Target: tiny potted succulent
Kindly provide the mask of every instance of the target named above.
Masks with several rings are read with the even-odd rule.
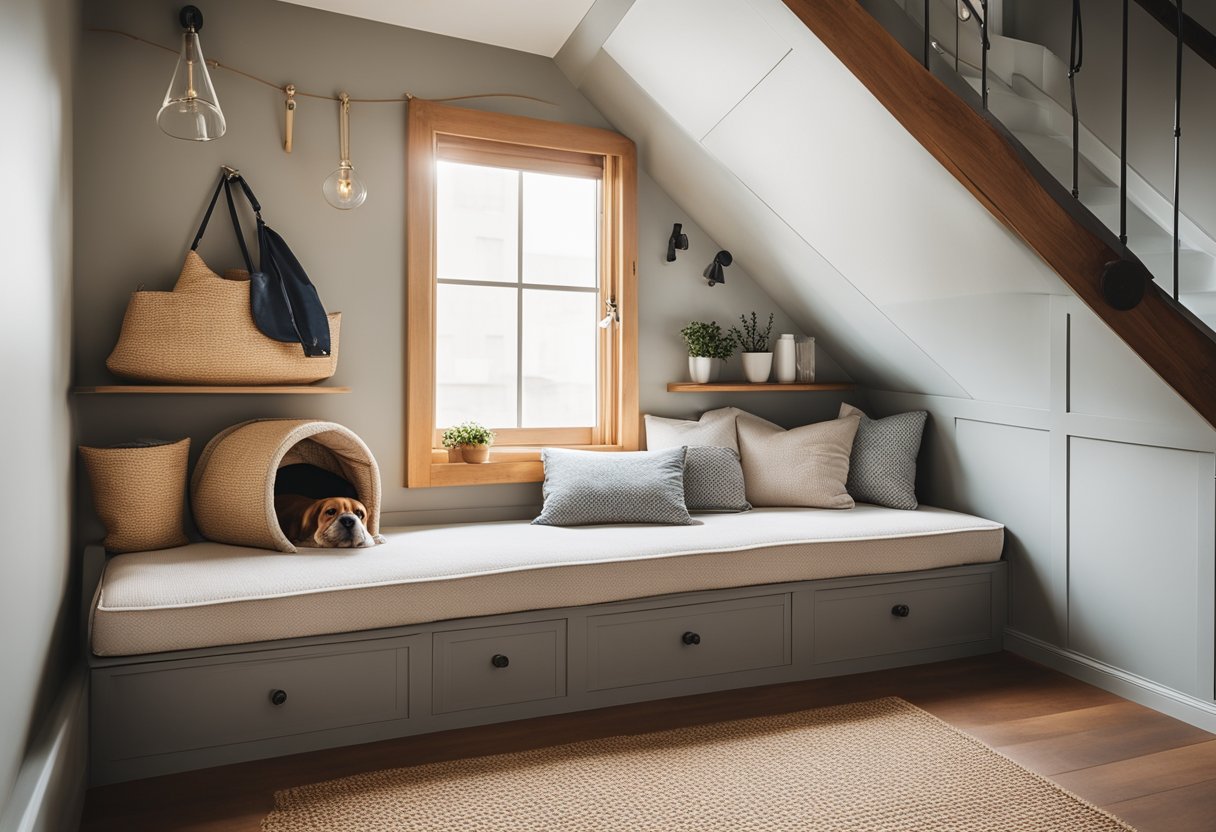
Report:
[[[691,381],[695,383],[705,383],[717,380],[722,364],[733,354],[734,344],[730,337],[724,333],[716,321],[708,322],[691,322],[680,331],[688,350],[689,373]]]
[[[772,367],[773,354],[769,349],[769,342],[773,325],[774,315],[770,313],[766,328],[760,332],[756,313],[752,311],[749,317],[740,315],[742,329],[735,327],[730,328],[730,335],[740,348],[745,376],[749,383],[763,383],[768,380]]]
[[[495,434],[487,428],[473,421],[468,421],[444,430],[442,440],[444,447],[448,449],[450,462],[482,463],[488,462],[490,445],[494,442]]]

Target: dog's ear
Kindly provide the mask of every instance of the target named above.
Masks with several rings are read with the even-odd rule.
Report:
[[[316,536],[320,530],[319,525],[320,514],[325,501],[321,500],[315,500],[308,504],[299,515],[298,541],[305,541],[309,540],[319,544]]]

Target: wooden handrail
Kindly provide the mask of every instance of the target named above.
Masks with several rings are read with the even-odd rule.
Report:
[[[1184,12],[1183,42],[1212,67],[1216,69],[1216,35],[1206,29]],[[1174,36],[1178,36],[1178,8],[1171,0],[1135,0],[1135,2]]]
[[[783,0],[786,4],[912,135],[1002,223],[1027,243],[1126,343],[1211,424],[1216,427],[1216,340],[1194,315],[1150,282],[1142,301],[1130,311],[1117,311],[1103,300],[1100,279],[1108,263],[1132,257],[1106,228],[1087,214],[1041,167],[1023,157],[999,122],[981,114],[927,70],[855,0]]]

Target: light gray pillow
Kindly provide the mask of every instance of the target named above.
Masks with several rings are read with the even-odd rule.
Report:
[[[688,525],[693,523],[686,506],[684,492],[684,469],[686,448],[681,447],[658,451],[634,452],[603,452],[548,448],[542,450],[545,477],[543,487],[544,502],[541,514],[532,523],[541,525],[570,526],[612,524],[647,524]]]
[[[744,477],[738,453],[729,447],[688,447],[685,462],[684,477],[685,501],[689,512],[740,512],[749,510],[751,506],[747,500]]]
[[[704,412],[698,421],[674,419],[649,415],[645,415],[646,442],[648,450],[657,450],[682,446],[708,446],[723,447],[738,451],[736,432],[736,416],[742,412],[732,406]]]
[[[917,459],[928,414],[923,411],[908,412],[879,419],[871,419],[862,411],[846,403],[842,403],[839,416],[859,415],[860,422],[853,446],[846,489],[855,500],[896,509],[915,510],[918,506],[915,488]]]

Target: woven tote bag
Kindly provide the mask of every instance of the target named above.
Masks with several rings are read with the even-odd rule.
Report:
[[[132,294],[125,313],[118,342],[105,364],[113,374],[126,379],[168,384],[237,385],[304,384],[331,378],[337,368],[341,313],[326,314],[329,331],[329,354],[307,356],[300,343],[275,340],[261,333],[251,311],[251,265],[229,190],[228,204],[248,270],[230,270],[222,276],[211,270],[196,251],[221,191],[228,184],[225,176],[216,190],[172,291],[137,291]]]

